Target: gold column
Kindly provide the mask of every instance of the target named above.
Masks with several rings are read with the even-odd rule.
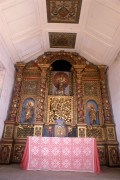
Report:
[[[12,100],[10,108],[8,117],[6,121],[5,122],[4,132],[3,135],[0,145],[0,152],[1,156],[0,159],[0,163],[7,164],[11,162],[12,156],[12,152],[14,140],[13,139],[14,129],[14,125],[16,121],[17,113],[20,103],[20,94],[21,90],[22,78],[23,69],[25,65],[26,64],[21,63],[17,63],[15,67],[16,67],[16,77],[13,91]]]
[[[84,71],[85,67],[85,65],[76,65],[72,66],[74,67],[76,74],[76,90],[77,104],[77,122],[78,124],[85,123],[84,111],[83,106],[84,108],[83,103],[83,97],[82,82],[82,72]]]
[[[38,108],[39,106],[39,112],[38,110],[39,115],[37,115],[36,122],[39,122],[40,124],[43,123],[44,119],[45,109],[46,102],[45,104],[46,100],[46,92],[47,88],[46,84],[47,80],[47,71],[49,67],[49,65],[47,64],[39,64],[39,66],[41,70],[41,74],[40,87],[40,97],[37,103]]]
[[[16,74],[15,78],[16,77],[13,91],[12,100],[9,112],[8,118],[9,122],[12,121],[10,122],[15,122],[16,120],[17,115],[17,111],[19,107],[20,98],[20,94],[22,81],[22,77],[23,69],[25,65],[24,63],[17,63],[15,67],[16,69]]]
[[[107,74],[106,76],[107,72],[107,67],[103,65],[99,65],[98,68],[99,68],[100,76],[100,82],[101,90],[102,100],[103,110],[104,120],[105,124],[112,123],[111,108],[111,106],[109,100],[108,94],[107,79]]]

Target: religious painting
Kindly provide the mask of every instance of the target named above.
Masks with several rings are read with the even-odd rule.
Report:
[[[50,48],[72,48],[70,49],[75,48],[76,37],[76,33],[68,33],[54,32],[49,32],[49,38],[50,44]]]
[[[25,79],[24,82],[22,90],[23,94],[27,94],[28,95],[29,94],[30,95],[34,94],[32,95],[36,94],[37,90],[38,92],[39,83],[38,85],[38,80],[33,79],[35,80],[31,80]]]
[[[99,125],[100,124],[99,119],[99,114],[98,107],[97,103],[93,100],[89,100],[87,103],[86,108],[86,119],[87,125]]]
[[[35,103],[33,99],[32,98],[29,98],[25,99],[22,106],[22,110],[20,120],[21,124],[25,123],[28,124],[32,124],[34,121],[34,113]]]
[[[46,0],[47,10],[47,18],[49,23],[79,23],[80,12],[82,1],[83,0],[61,0],[63,1],[59,0]]]

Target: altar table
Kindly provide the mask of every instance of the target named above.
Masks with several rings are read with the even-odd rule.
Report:
[[[89,172],[95,172],[100,173],[100,167],[97,149],[96,142],[97,141],[93,138],[78,138],[58,137],[28,137],[21,164],[23,170],[49,170],[66,171],[70,171]]]

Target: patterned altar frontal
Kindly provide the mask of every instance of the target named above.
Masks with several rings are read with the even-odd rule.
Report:
[[[78,23],[79,21],[80,12],[82,1],[83,0],[61,0],[63,1],[59,0],[46,0],[47,10],[47,15],[49,24],[50,23]]]
[[[55,170],[70,171],[91,172],[96,172],[100,173],[100,169],[95,139],[91,138],[69,138],[49,137],[29,137],[28,139],[22,161],[22,168],[28,170]]]

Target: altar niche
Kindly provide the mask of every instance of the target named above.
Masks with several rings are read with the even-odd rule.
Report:
[[[47,120],[46,124],[50,124],[48,128],[44,127],[44,136],[48,136],[63,137],[71,136],[75,137],[76,135],[77,127],[76,129],[75,116],[73,120],[73,116],[74,109],[73,104],[73,97],[74,93],[73,88],[73,76],[71,67],[72,67],[70,63],[68,61],[62,60],[58,60],[51,64],[51,69],[49,77],[49,88],[48,86],[49,92],[48,96],[47,111]],[[52,131],[52,133],[49,132]]]
[[[86,113],[87,117],[86,115],[86,121],[87,125],[100,125],[99,116],[99,111],[97,103],[93,100],[89,100],[87,103],[86,108]]]

